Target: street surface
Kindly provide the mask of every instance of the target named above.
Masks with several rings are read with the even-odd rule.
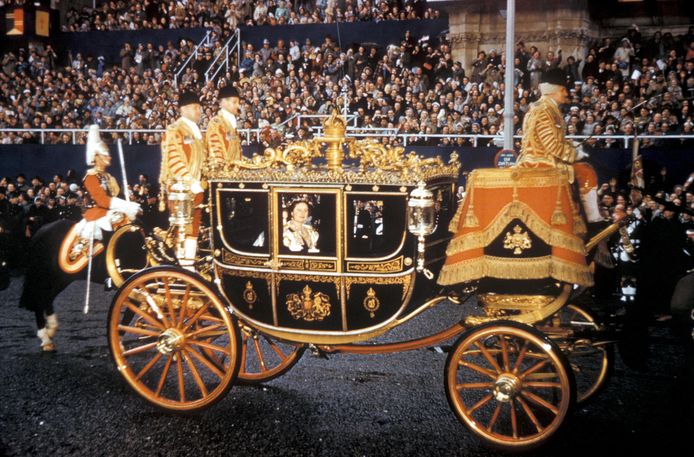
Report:
[[[17,456],[215,456],[219,455],[280,456],[491,456],[499,454],[480,445],[449,409],[444,389],[443,373],[446,354],[433,349],[378,356],[335,355],[326,360],[306,354],[289,373],[261,387],[233,387],[227,397],[207,411],[183,416],[155,410],[129,389],[111,361],[106,338],[106,315],[113,292],[104,292],[98,284],[93,286],[92,311],[87,315],[82,314],[85,282],[74,283],[56,300],[60,323],[55,354],[41,354],[32,313],[17,307],[22,280],[14,277],[9,289],[0,293],[0,455]],[[694,370],[691,353],[665,328],[651,328],[649,369],[639,372],[626,367],[618,355],[611,381],[592,403],[577,408],[558,437],[546,446],[530,455],[566,456],[641,455],[691,456],[694,431]],[[454,305],[441,305],[387,335],[387,341],[434,333],[460,318],[462,310]]]

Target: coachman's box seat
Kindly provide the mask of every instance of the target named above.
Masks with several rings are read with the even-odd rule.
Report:
[[[585,234],[585,224],[573,198],[567,172],[557,168],[527,168],[514,167],[499,169],[477,169],[469,175],[467,193],[450,225],[450,231],[455,234],[446,251],[447,257],[438,279],[439,284],[447,286],[485,279],[504,280],[554,280],[586,286],[593,285],[593,279],[586,262],[585,246],[581,237]]]

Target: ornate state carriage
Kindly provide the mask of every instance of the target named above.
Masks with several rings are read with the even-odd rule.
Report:
[[[447,163],[438,158],[425,158],[370,140],[356,141],[345,136],[345,122],[335,114],[325,123],[325,136],[311,141],[297,142],[228,164],[210,164],[207,174],[210,227],[205,234],[210,248],[202,249],[195,273],[175,265],[177,234],[190,220],[191,200],[185,189],[170,195],[171,228],[168,233],[146,238],[147,256],[140,261],[151,264],[173,260],[174,265],[145,268],[120,285],[109,312],[109,343],[117,367],[129,384],[150,403],[171,410],[196,410],[217,402],[235,382],[263,382],[280,375],[296,363],[307,346],[318,352],[382,353],[415,349],[443,342],[462,334],[452,348],[445,368],[448,400],[461,421],[487,443],[510,449],[521,449],[540,444],[556,432],[576,400],[577,386],[580,401],[591,396],[605,380],[611,352],[585,333],[598,327],[587,313],[567,304],[573,285],[543,273],[518,290],[541,287],[541,292],[500,293],[480,288],[482,276],[452,281],[444,293],[436,281],[453,245],[448,227],[456,212],[456,186],[460,165],[454,153]],[[551,246],[541,219],[535,220],[525,211],[507,213],[499,223],[490,212],[521,208],[518,189],[510,194],[513,205],[492,210],[492,201],[474,200],[470,191],[452,225],[473,221],[471,207],[479,211],[476,222],[490,218],[512,252],[534,252],[527,243]],[[445,300],[459,303],[475,294],[487,314],[469,317],[436,334],[414,340],[384,344],[357,344],[382,334]],[[492,237],[471,248],[483,251],[499,237]],[[110,261],[116,270],[126,273],[116,258]],[[505,269],[515,268],[511,258]],[[122,233],[141,233],[135,228]]]

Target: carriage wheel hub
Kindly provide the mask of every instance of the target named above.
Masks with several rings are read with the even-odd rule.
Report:
[[[166,330],[159,336],[157,344],[157,350],[161,353],[165,355],[169,355],[178,350],[183,346],[184,336],[178,329],[170,328]]]
[[[501,374],[494,383],[493,394],[496,400],[500,402],[507,403],[509,402],[520,392],[521,384],[520,380],[516,376],[509,374]]]

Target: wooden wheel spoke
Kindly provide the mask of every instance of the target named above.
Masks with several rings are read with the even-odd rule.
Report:
[[[529,342],[526,340],[523,345],[516,361],[513,369],[513,373],[516,374],[520,368],[523,361],[527,352],[529,346]]]
[[[181,329],[185,333],[207,310],[211,305],[212,303],[211,301],[207,301],[204,305],[199,308],[195,313]]]
[[[490,421],[488,425],[487,426],[487,431],[490,432],[493,428],[500,414],[502,403],[497,403],[497,405]]]
[[[512,431],[512,435],[514,439],[518,439],[518,431],[517,416],[515,408],[515,402],[512,398],[509,404],[511,416]]]
[[[245,373],[246,372],[246,368],[247,354],[249,338],[244,335],[242,338],[241,357],[241,372]]]
[[[487,403],[493,398],[493,394],[488,394],[488,395],[484,397],[474,405],[470,408],[469,408],[467,412],[470,416],[471,415],[478,409],[483,406]]]
[[[502,357],[503,367],[504,371],[509,371],[510,369],[509,358],[508,349],[508,345],[506,339],[502,336],[498,339],[500,340]]]
[[[267,371],[264,358],[262,352],[258,338],[253,338],[256,353],[258,357],[258,361],[260,365],[261,372],[266,371]]]
[[[148,372],[161,358],[162,357],[162,353],[158,352],[138,373],[135,378],[136,379],[138,380]]]
[[[150,330],[143,328],[139,327],[135,327],[118,324],[118,330],[126,333],[130,333],[139,335],[157,337],[162,333],[160,331]]]
[[[155,393],[155,396],[159,396],[164,385],[173,359],[169,357],[166,362],[161,374],[159,382],[157,386],[157,389]]]
[[[478,389],[491,388],[493,387],[493,383],[487,382],[477,382],[475,383],[465,383],[457,384],[456,387],[457,390],[470,389]]]
[[[485,358],[492,366],[499,374],[502,371],[495,359],[490,355],[488,350],[479,341],[475,341],[474,345],[478,347]]]
[[[171,294],[169,282],[167,277],[163,277],[162,281],[164,285],[167,310],[171,321],[171,326],[177,326],[175,314],[173,307],[172,299]]]
[[[127,308],[136,314],[156,328],[160,329],[163,331],[166,327],[159,321],[129,301],[125,301],[124,303]]]
[[[479,373],[484,375],[492,379],[497,379],[497,374],[492,372],[492,371],[471,362],[467,362],[463,360],[459,360],[458,365],[462,367],[468,368]]]
[[[187,353],[204,365],[207,368],[218,377],[222,380],[225,374],[216,366],[209,360],[195,350],[191,348],[187,349]]]
[[[203,397],[207,397],[208,393],[207,389],[198,371],[190,357],[187,353],[187,351],[183,350],[181,352],[187,365],[188,365],[195,381]]]
[[[187,340],[188,343],[194,345],[198,346],[215,351],[220,352],[228,356],[231,356],[230,350],[214,344],[205,341],[199,340],[194,340],[190,339],[192,340]]]
[[[176,358],[176,364],[179,392],[180,402],[186,402],[185,389],[185,382],[183,370],[183,365],[182,358],[180,356]]]
[[[191,289],[191,285],[187,284],[180,306],[179,315],[177,323],[177,327],[180,328],[184,321],[185,316],[187,308],[188,301],[190,296]]]
[[[517,397],[517,402],[521,405],[522,409],[529,418],[534,425],[538,433],[541,433],[544,429],[535,415],[529,406],[521,397]]]
[[[266,337],[264,337],[264,338],[274,351],[280,358],[283,362],[284,361],[289,357],[289,355],[285,355],[283,351],[281,349],[275,342],[270,339]]]
[[[153,342],[132,348],[123,352],[123,356],[127,357],[133,355],[148,351],[155,348],[158,343],[159,342]]]
[[[556,416],[559,412],[557,408],[546,400],[531,392],[524,390],[521,393],[524,397],[533,402],[541,406],[550,411]]]
[[[224,320],[222,318],[209,314],[205,314],[198,319],[201,321],[206,321],[224,324]]]
[[[228,333],[224,331],[214,333],[214,335],[210,334],[208,336],[208,332],[212,332],[218,329],[223,327],[223,324],[213,324],[213,325],[202,327],[191,332],[186,334],[186,338],[202,337],[213,336],[220,336]]]
[[[526,377],[536,372],[551,362],[550,361],[549,358],[545,360],[537,363],[527,370],[522,373],[519,377],[522,380]]]
[[[523,386],[527,387],[542,388],[557,388],[561,389],[562,387],[561,383],[555,382],[536,381],[532,381],[530,382],[525,382],[524,381]]]

